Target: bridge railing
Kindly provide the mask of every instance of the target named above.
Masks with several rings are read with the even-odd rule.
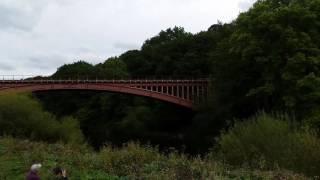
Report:
[[[146,78],[148,77],[134,78],[129,78],[131,77],[123,78],[104,78],[84,76],[66,77],[57,77],[57,78],[49,76],[28,75],[0,75],[0,81],[27,81],[42,82],[46,81],[50,82],[54,81],[58,82],[59,81],[69,81],[67,82],[73,81],[71,82],[78,81],[91,81],[89,82],[98,81],[96,82],[106,81],[110,82],[117,81],[117,82],[124,81],[126,82],[131,81],[144,81],[148,82],[157,81],[174,82],[189,81],[208,81],[208,78],[203,77],[201,78],[188,78],[186,77],[182,78],[172,77],[168,77],[158,78],[154,77]]]
[[[181,83],[190,84],[195,83],[199,84],[202,83],[206,83],[209,81],[203,80],[54,80],[50,79],[34,80],[30,80],[24,79],[26,80],[0,80],[0,84],[41,84],[45,83],[50,84],[58,84],[77,83],[103,83],[122,84],[157,84],[161,83],[172,84]]]

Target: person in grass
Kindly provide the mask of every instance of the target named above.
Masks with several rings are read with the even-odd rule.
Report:
[[[68,180],[67,174],[65,169],[59,168],[61,167],[57,167],[53,169],[53,174],[54,172],[55,178],[57,180]]]
[[[31,167],[29,172],[26,177],[26,180],[40,180],[39,171],[42,166],[41,164],[33,164]]]

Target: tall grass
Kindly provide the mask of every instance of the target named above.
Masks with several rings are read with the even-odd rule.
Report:
[[[166,155],[159,153],[158,149],[152,147],[140,145],[136,143],[129,143],[120,148],[115,148],[111,146],[105,146],[100,152],[96,152],[85,145],[71,145],[38,143],[25,140],[19,140],[11,138],[0,138],[0,179],[23,179],[28,169],[32,163],[42,163],[43,167],[40,173],[42,179],[50,179],[52,175],[51,169],[58,165],[66,168],[71,179],[157,179],[187,180],[192,179],[230,179],[234,178],[243,179],[273,179],[277,177],[284,177],[292,179],[306,179],[305,177],[284,171],[266,171],[252,170],[244,168],[232,169],[227,165],[208,158],[192,157],[183,154],[179,154],[174,151]]]

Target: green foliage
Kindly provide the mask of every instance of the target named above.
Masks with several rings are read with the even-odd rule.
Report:
[[[79,61],[72,64],[67,64],[62,66],[58,68],[57,72],[52,75],[52,78],[59,79],[84,79],[88,78],[92,79],[95,78],[95,71],[94,66],[86,62],[82,61]]]
[[[278,171],[264,172],[259,170],[255,171],[247,169],[230,170],[227,166],[218,162],[198,157],[194,158],[179,154],[175,152],[170,152],[166,155],[159,153],[157,149],[133,143],[129,143],[120,148],[113,148],[109,146],[104,147],[100,152],[93,151],[86,146],[80,145],[71,145],[53,144],[37,143],[9,138],[0,138],[0,175],[0,179],[23,179],[30,166],[34,163],[42,163],[43,166],[40,171],[40,175],[42,179],[52,179],[52,169],[57,166],[62,167],[66,169],[70,179],[103,179],[118,180],[141,179],[179,179],[183,180],[188,179],[229,179],[233,178],[244,179],[273,179],[277,178],[306,179],[306,177],[288,172],[284,171]]]
[[[99,158],[104,166],[103,168],[106,172],[110,172],[112,174],[116,174],[120,176],[125,176],[131,173],[132,178],[138,178],[139,174],[142,174],[145,165],[153,162],[154,161],[158,161],[162,158],[158,151],[150,147],[141,147],[139,144],[129,143],[124,147],[126,148],[118,149],[109,147],[105,147],[101,150]]]
[[[20,94],[12,94],[6,93],[0,95],[0,135],[8,135],[16,137],[23,137],[32,139],[37,140],[43,140],[51,142],[58,141],[60,140],[66,142],[73,142],[75,143],[82,142],[83,138],[79,125],[78,121],[70,117],[66,117],[59,122],[53,115],[49,113],[44,111],[39,103],[26,95]]]
[[[320,130],[320,109],[315,109],[311,111],[310,114],[309,114],[305,117],[304,122],[305,125],[314,129]]]
[[[110,58],[103,63],[104,64],[99,64],[95,66],[97,77],[97,78],[102,79],[117,79],[126,78],[128,77],[128,73],[126,65],[121,59],[117,58]]]
[[[193,34],[187,33],[185,32],[184,28],[180,27],[175,27],[172,29],[170,28],[165,31],[161,31],[158,35],[150,39],[145,41],[142,48],[148,48],[154,46],[162,46],[167,44],[178,39],[182,39],[188,36],[190,36]]]
[[[125,62],[132,77],[140,77],[144,78],[147,77],[170,78],[182,78],[193,77],[193,78],[205,76],[210,72],[210,62],[206,58],[208,49],[211,49],[210,45],[214,43],[211,39],[205,39],[206,35],[202,33],[201,38],[194,37],[191,33],[184,32],[186,31],[180,27],[176,27],[171,29],[170,28],[165,31],[161,31],[158,35],[146,41],[143,45],[140,51],[129,51],[121,55],[120,58]]]
[[[152,117],[152,113],[150,108],[143,106],[138,106],[140,107],[129,108],[131,109],[127,110],[127,114],[120,123],[120,128],[122,128],[125,133],[129,135],[133,135],[135,134],[142,133],[138,131],[141,131],[146,132],[147,130],[147,126],[151,123],[147,122],[151,119],[148,118]]]
[[[61,119],[60,122],[57,134],[61,137],[61,141],[62,140],[69,143],[79,143],[83,142],[84,139],[80,127],[79,121],[73,118],[69,117],[65,117]]]
[[[230,164],[240,166],[244,165],[253,168],[269,169],[280,168],[288,169],[293,171],[315,176],[319,176],[320,160],[320,140],[312,130],[306,129],[297,129],[292,123],[287,116],[277,116],[275,117],[262,113],[253,118],[240,123],[239,121],[235,123],[234,127],[222,135],[218,142],[219,144],[219,151],[223,159]]]
[[[241,14],[234,22],[234,30],[226,42],[220,42],[218,50],[212,54],[213,68],[213,76],[215,79],[215,92],[218,93],[218,101],[217,108],[223,104],[223,107],[229,106],[227,113],[232,112],[231,116],[242,117],[247,117],[260,109],[265,109],[266,111],[275,110],[295,112],[298,119],[301,119],[313,109],[317,107],[319,98],[318,94],[319,88],[318,82],[320,65],[319,35],[319,0],[302,1],[292,0],[260,0],[249,11]]]

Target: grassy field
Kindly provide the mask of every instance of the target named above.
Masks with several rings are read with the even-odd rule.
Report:
[[[83,145],[50,144],[35,142],[31,142],[27,140],[19,140],[11,138],[0,138],[0,180],[10,180],[23,179],[31,164],[36,163],[42,163],[43,167],[40,173],[42,179],[49,179],[52,175],[51,169],[58,165],[66,168],[71,179],[108,179],[112,180],[121,179],[181,179],[185,180],[192,179],[308,179],[305,177],[281,170],[275,171],[268,171],[252,170],[244,168],[240,169],[234,169],[218,161],[212,160],[212,158],[188,157],[185,155],[172,152],[165,155],[160,153],[156,148],[154,148],[133,143],[129,143],[120,148],[113,148],[110,146],[106,146],[97,153],[87,146]]]

